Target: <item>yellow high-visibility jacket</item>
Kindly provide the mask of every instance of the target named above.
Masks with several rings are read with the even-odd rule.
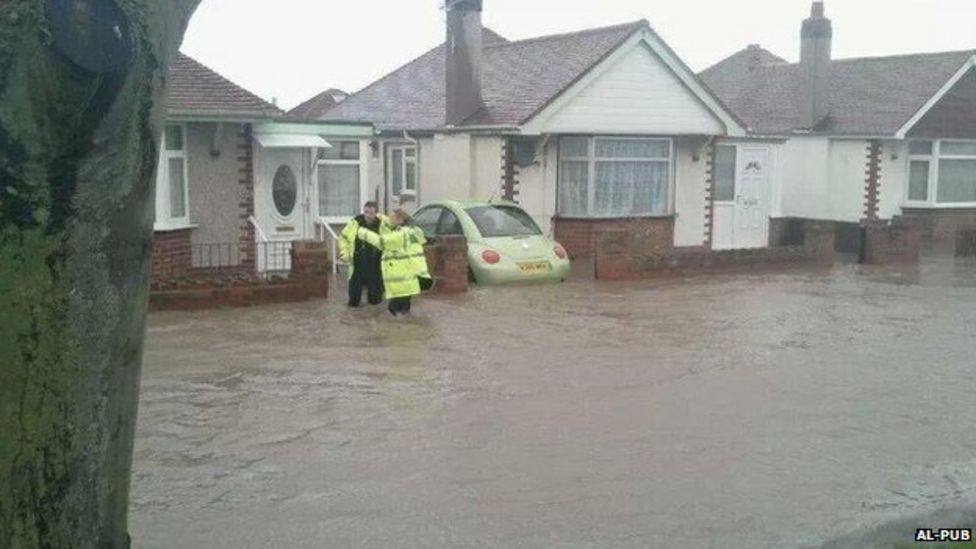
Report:
[[[356,249],[356,241],[358,237],[358,232],[361,228],[356,218],[352,218],[347,224],[339,236],[339,253],[341,260],[347,264],[347,274],[350,281],[353,277],[355,266],[354,256]],[[380,228],[381,232],[390,226],[390,220],[386,215],[379,214],[377,217],[380,222]]]
[[[379,235],[361,227],[357,233],[358,238],[381,250],[382,254],[382,271],[386,298],[391,299],[419,295],[421,291],[418,278],[432,278],[429,272],[424,249],[426,239],[422,230],[416,227],[394,227],[384,224]]]

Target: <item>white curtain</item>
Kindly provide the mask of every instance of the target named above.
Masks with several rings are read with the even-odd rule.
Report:
[[[354,216],[359,212],[360,190],[360,165],[336,165],[324,164],[319,166],[319,214],[323,217],[349,217]]]
[[[592,214],[597,217],[621,217],[643,215],[667,214],[667,185],[668,165],[664,162],[598,162],[596,164],[594,205]]]
[[[939,164],[938,193],[938,203],[955,203],[976,202],[976,160],[941,160]]]
[[[585,161],[563,161],[560,167],[559,190],[559,214],[567,216],[587,216],[588,202],[588,179],[589,163]]]

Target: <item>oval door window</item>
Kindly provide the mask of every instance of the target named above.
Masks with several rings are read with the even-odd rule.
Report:
[[[272,189],[273,199],[277,212],[283,217],[287,217],[291,215],[294,210],[297,200],[297,181],[293,171],[288,165],[282,165],[278,169],[274,176]]]

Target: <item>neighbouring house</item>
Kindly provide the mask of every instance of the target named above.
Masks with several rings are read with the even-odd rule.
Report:
[[[347,199],[344,192],[356,192],[355,202],[367,196],[351,189],[366,180],[365,162],[373,132],[370,124],[322,124],[291,116],[183,54],[178,54],[172,64],[168,84],[167,113],[158,166],[155,220],[154,280],[208,275],[220,271],[256,274],[289,270],[291,245],[295,241],[321,238],[322,218],[334,213],[331,205]]]
[[[716,152],[717,183],[715,194],[716,246],[737,246],[738,226],[752,218],[749,209],[754,200],[769,204],[767,211],[775,230],[782,219],[799,217],[833,221],[839,224],[837,244],[844,251],[857,251],[861,246],[859,227],[903,217],[921,222],[923,235],[935,242],[955,240],[957,231],[976,229],[976,50],[850,59],[832,59],[832,23],[825,16],[823,2],[814,2],[811,17],[802,23],[800,63],[790,63],[757,45],[750,46],[701,73],[702,80],[749,127],[750,143],[720,142]],[[757,198],[748,174],[756,141],[765,141],[773,168],[768,187]],[[739,182],[726,174],[740,173]]]
[[[516,200],[576,258],[592,256],[595,236],[602,229],[624,226],[648,235],[655,248],[709,248],[712,240],[710,160],[713,142],[720,138],[746,138],[745,128],[645,21],[511,42],[481,25],[481,0],[450,0],[445,3],[448,41],[328,109],[320,118],[323,123],[367,123],[376,130],[362,179],[339,180],[333,212],[348,216],[355,214],[365,183],[386,209],[401,205],[415,207],[435,200],[476,197]],[[751,236],[753,245],[765,246],[768,240],[765,223]],[[763,174],[769,145],[758,141],[749,153],[763,159]]]
[[[335,88],[331,88],[311,98],[286,113],[289,118],[304,120],[312,120],[324,118],[327,112],[347,98],[349,94],[341,90]]]

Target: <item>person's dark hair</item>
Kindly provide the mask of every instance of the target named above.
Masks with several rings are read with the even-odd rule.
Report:
[[[364,204],[363,208],[364,210],[370,208],[374,209],[378,211],[378,206],[377,202],[373,201],[369,201]]]

